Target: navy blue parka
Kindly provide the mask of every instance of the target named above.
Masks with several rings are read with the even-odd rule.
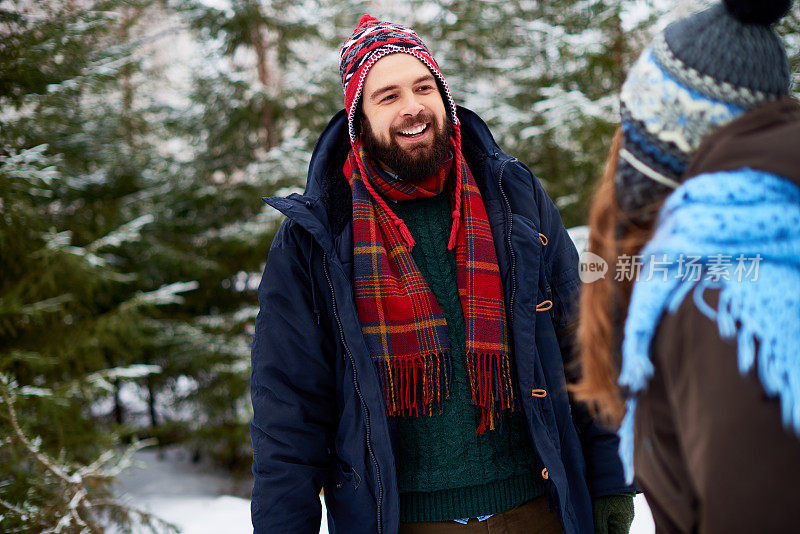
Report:
[[[396,471],[396,424],[387,417],[378,377],[362,335],[355,304],[352,281],[353,251],[351,192],[341,170],[348,149],[346,117],[343,110],[333,117],[318,141],[310,163],[305,194],[264,200],[287,216],[272,242],[259,290],[260,307],[252,350],[251,393],[254,411],[251,429],[255,483],[252,498],[252,520],[256,534],[317,534],[320,522],[319,490],[323,487],[330,532],[395,534],[399,527],[399,500]],[[584,407],[570,403],[565,385],[573,379],[571,336],[579,287],[577,254],[556,208],[528,167],[500,151],[484,122],[468,109],[458,108],[464,156],[481,191],[494,240],[512,337],[520,402],[548,487],[548,496],[557,506],[565,533],[593,533],[591,498],[632,490],[624,482],[615,435],[592,421]],[[537,305],[549,299],[554,304],[549,310],[537,311]]]

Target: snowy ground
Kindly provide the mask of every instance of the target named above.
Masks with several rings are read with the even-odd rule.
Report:
[[[186,534],[251,533],[249,501],[232,495],[236,489],[230,479],[223,474],[214,472],[206,466],[192,464],[189,454],[180,449],[167,449],[160,455],[156,450],[148,449],[136,453],[135,460],[136,467],[130,468],[118,477],[117,494],[135,507],[146,510],[177,526]]]
[[[185,452],[175,449],[168,449],[161,459],[155,450],[140,451],[136,457],[139,468],[131,468],[119,477],[118,494],[125,497],[135,506],[146,509],[165,520],[178,526],[184,534],[243,534],[252,532],[248,500],[229,495],[236,490],[230,479],[222,474],[210,472],[207,468],[193,464]],[[649,510],[643,496],[638,495],[635,502],[637,512],[631,534],[651,534],[655,531]],[[327,522],[323,504],[323,517],[320,533],[327,533]]]

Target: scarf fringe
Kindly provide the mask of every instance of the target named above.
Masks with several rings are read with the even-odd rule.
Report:
[[[384,396],[388,416],[413,416],[442,414],[444,401],[450,397],[452,367],[449,353],[443,352],[438,354],[377,361],[376,365]],[[481,419],[475,434],[483,434],[488,430],[501,430],[503,425],[502,410],[516,411],[516,396],[512,380],[512,362],[509,354],[471,354],[467,356],[467,371],[472,397],[472,404],[481,408]]]
[[[434,411],[441,415],[444,401],[450,397],[451,375],[451,361],[448,352],[441,352],[440,354],[382,360],[376,362],[388,416],[416,416],[422,415],[432,416]]]
[[[512,364],[510,354],[476,354],[472,353],[467,355],[467,370],[472,396],[472,404],[481,407],[481,420],[475,434],[484,434],[486,430],[492,430],[499,429],[502,425],[502,410],[508,410],[513,412],[515,408],[516,398],[511,377]]]

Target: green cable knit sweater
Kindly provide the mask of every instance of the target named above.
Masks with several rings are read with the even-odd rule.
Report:
[[[416,242],[412,256],[436,298],[446,318],[451,342],[452,375],[451,396],[444,404],[443,415],[398,418],[399,445],[398,483],[400,494],[400,520],[404,522],[441,521],[499,513],[532,499],[544,493],[544,484],[539,475],[538,460],[525,427],[524,416],[518,412],[505,421],[503,431],[488,431],[482,435],[475,434],[481,417],[479,408],[472,405],[465,364],[465,342],[466,328],[457,285],[455,251],[448,251],[447,246],[451,225],[451,211],[447,193],[436,197],[393,204],[392,208],[406,223]]]

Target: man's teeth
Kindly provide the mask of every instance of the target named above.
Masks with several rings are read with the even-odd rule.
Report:
[[[422,132],[427,128],[427,124],[421,124],[409,130],[403,130],[398,133],[400,133],[404,135],[414,135],[418,134]]]

